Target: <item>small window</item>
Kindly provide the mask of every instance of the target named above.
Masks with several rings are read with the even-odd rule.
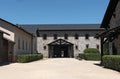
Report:
[[[116,14],[117,13],[113,12],[113,17],[116,18]]]
[[[54,40],[57,39],[57,34],[54,34]]]
[[[46,50],[46,46],[42,47],[45,49],[43,50]]]
[[[86,44],[86,48],[89,48],[89,44]]]
[[[99,45],[96,45],[96,47],[99,51]]]
[[[86,41],[87,40],[89,39],[89,35],[87,33],[85,36]]]
[[[95,37],[93,38],[99,39],[99,37]],[[96,36],[100,35],[98,34],[97,32]]]
[[[76,50],[78,50],[78,46],[77,45],[75,46]]]
[[[29,51],[31,48],[31,43],[29,41]]]
[[[27,40],[26,43],[26,51],[27,49],[28,44],[27,46]]]
[[[18,39],[18,49],[20,49],[20,39]]]
[[[64,37],[64,39],[68,39],[68,34],[65,34]]]
[[[47,39],[47,35],[45,34],[43,34],[43,40],[46,40]]]
[[[22,48],[24,51],[24,39],[22,42]]]
[[[95,38],[98,39],[99,39],[99,37]]]
[[[75,39],[78,39],[79,37],[79,35],[77,34],[75,34]]]

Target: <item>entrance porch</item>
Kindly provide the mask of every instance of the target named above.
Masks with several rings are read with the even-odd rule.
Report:
[[[73,57],[73,44],[69,42],[66,42],[68,41],[61,39],[59,39],[55,41],[49,44],[48,43],[49,51],[49,57],[51,58],[55,58],[68,57]]]

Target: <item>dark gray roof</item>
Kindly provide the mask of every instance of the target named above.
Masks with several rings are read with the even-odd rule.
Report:
[[[22,24],[18,25],[20,26],[24,29],[31,33],[35,33],[37,29],[42,30],[99,30],[100,28],[100,24]]]

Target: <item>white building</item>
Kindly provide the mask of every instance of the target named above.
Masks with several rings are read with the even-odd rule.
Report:
[[[32,53],[36,52],[32,49],[34,49],[34,45],[33,47],[34,42],[33,38],[34,38],[32,34],[26,31],[20,27],[11,23],[0,18],[0,31],[4,32],[3,35],[0,35],[0,39],[3,41],[0,41],[1,42],[1,46],[0,47],[1,47],[0,51],[3,51],[1,52],[0,53],[0,57],[1,57],[0,61],[2,62],[7,61],[16,61],[16,56],[20,54],[25,54]]]
[[[44,56],[45,57],[74,57],[78,56],[79,53],[83,53],[84,49],[89,48],[95,48],[99,50],[100,50],[100,40],[99,38],[95,38],[95,35],[103,31],[103,29],[98,28],[101,26],[98,24],[50,24],[36,25],[32,24],[28,25],[27,24],[25,25],[21,25],[23,28],[32,33],[36,34],[37,42],[37,51],[38,53],[42,53]]]

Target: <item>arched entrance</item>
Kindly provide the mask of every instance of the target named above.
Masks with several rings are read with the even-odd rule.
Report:
[[[59,39],[55,41],[49,44],[48,43],[49,51],[49,57],[52,58],[65,57],[73,57],[73,44],[69,42],[66,42],[68,41],[61,39]]]

